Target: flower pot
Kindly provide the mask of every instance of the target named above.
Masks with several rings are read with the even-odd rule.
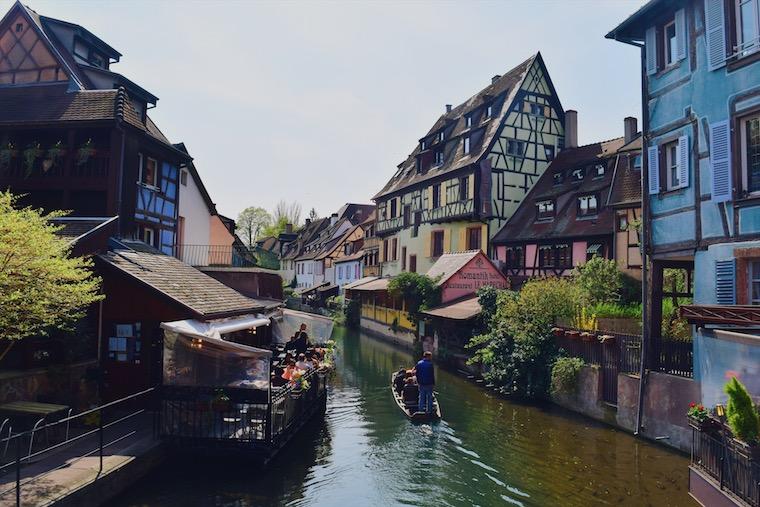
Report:
[[[599,337],[599,341],[603,344],[611,345],[615,343],[616,339],[616,337],[612,335],[610,335],[604,334],[606,335],[602,335]]]
[[[577,339],[580,337],[580,333],[577,331],[567,330],[569,331],[565,331],[565,337],[569,338],[570,339]]]
[[[557,327],[553,327],[555,328],[552,328],[552,332],[555,337],[561,337],[565,336],[565,331],[561,328]]]
[[[579,334],[583,342],[590,342],[594,341],[595,337],[596,336],[592,333],[587,332],[583,332]]]
[[[707,417],[701,421],[694,417],[688,415],[689,425],[692,427],[704,433],[713,434],[717,434],[722,428],[722,423],[718,420],[712,417]]]

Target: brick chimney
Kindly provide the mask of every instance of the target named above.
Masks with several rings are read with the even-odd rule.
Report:
[[[305,221],[305,226],[307,226],[311,224],[311,220],[310,218],[306,218]]]
[[[492,77],[492,84],[496,83],[501,77],[501,75],[497,74]]]
[[[289,234],[293,232],[293,224],[291,223],[286,223],[285,228],[285,232]]]
[[[330,226],[335,225],[335,222],[336,224],[338,219],[338,215],[337,213],[333,213],[330,217]]]
[[[577,115],[577,111],[573,110],[565,110],[565,148],[574,148],[578,147],[578,134]]]
[[[635,137],[638,131],[637,124],[637,118],[628,116],[624,120],[624,141],[626,144],[631,142]]]
[[[451,112],[452,108],[452,106],[451,104],[446,104],[445,107],[446,114],[447,113]]]

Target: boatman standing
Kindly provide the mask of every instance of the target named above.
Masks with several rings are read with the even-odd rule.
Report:
[[[428,414],[432,413],[433,407],[433,391],[435,383],[434,372],[434,367],[432,361],[432,354],[429,350],[423,353],[423,357],[416,365],[415,371],[419,389],[418,411],[423,411]]]

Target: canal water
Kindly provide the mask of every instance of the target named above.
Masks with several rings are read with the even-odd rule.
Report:
[[[389,388],[390,374],[400,366],[412,364],[411,354],[354,331],[336,327],[335,333],[340,349],[325,418],[313,421],[264,471],[241,464],[202,460],[170,460],[134,486],[118,503],[119,507],[220,506],[231,507],[286,506],[556,506],[620,505],[639,506],[696,506],[687,494],[687,460],[684,456],[552,406],[536,406],[509,402],[449,372],[437,369],[437,389],[444,417],[441,423],[412,425],[394,403]]]

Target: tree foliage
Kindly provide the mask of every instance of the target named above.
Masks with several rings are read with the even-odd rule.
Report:
[[[263,231],[273,222],[272,217],[264,208],[251,206],[245,209],[239,214],[236,223],[236,229],[241,237],[242,241],[249,247],[253,246],[258,238],[263,236]]]
[[[487,332],[473,337],[468,346],[476,351],[470,362],[480,362],[487,367],[486,378],[503,392],[530,398],[541,398],[548,395],[551,378],[551,368],[559,353],[551,332],[552,325],[558,320],[571,318],[578,306],[586,303],[587,295],[572,280],[561,278],[548,278],[528,281],[519,292],[499,291],[496,300],[496,310],[490,321]],[[489,306],[488,298],[492,297],[491,292],[483,293],[485,306]]]
[[[65,215],[59,212],[49,214],[30,208],[17,208],[15,198],[8,192],[0,193],[0,339],[17,340],[30,336],[43,335],[53,329],[68,329],[84,316],[88,306],[103,298],[99,295],[100,279],[91,273],[92,262],[87,259],[69,256],[69,245],[67,241],[56,236],[55,232],[61,228],[51,224],[51,219]]]
[[[749,393],[746,388],[736,377],[732,377],[726,385],[724,389],[728,396],[728,402],[726,406],[726,414],[729,425],[734,435],[745,442],[756,442],[760,433],[760,419],[756,408],[753,403]]]
[[[584,365],[583,359],[574,357],[558,357],[552,367],[551,374],[551,392],[555,393],[570,394],[575,392],[577,386],[578,374]]]
[[[575,268],[573,275],[578,285],[589,294],[590,304],[615,302],[620,299],[620,293],[623,283],[623,278],[615,260],[607,259],[595,256],[584,264]]]
[[[273,222],[280,223],[283,219],[285,224],[290,223],[295,227],[300,225],[302,209],[300,204],[296,202],[289,203],[281,199],[277,204],[272,214]]]
[[[440,289],[435,280],[423,274],[408,272],[404,272],[390,280],[388,287],[388,293],[393,297],[401,298],[406,303],[406,310],[409,315],[411,320],[418,321],[422,311],[437,306],[440,302]]]

